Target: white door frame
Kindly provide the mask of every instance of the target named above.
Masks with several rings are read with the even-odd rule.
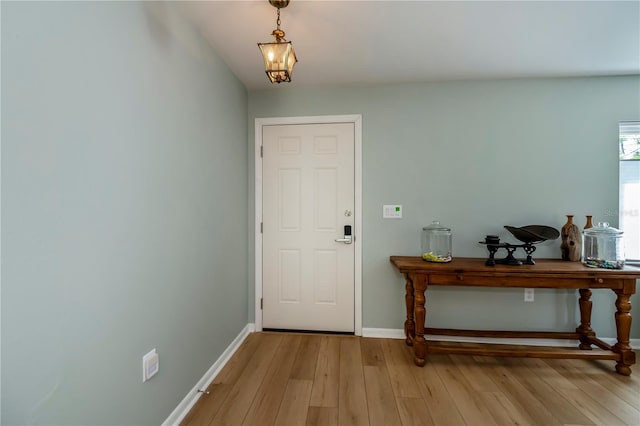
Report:
[[[255,118],[255,224],[255,298],[254,302],[255,312],[255,331],[262,331],[262,317],[261,300],[263,296],[262,267],[262,258],[263,236],[261,232],[263,191],[262,173],[263,167],[261,153],[263,126],[276,125],[354,123],[355,156],[354,161],[355,186],[354,239],[355,261],[354,282],[354,335],[362,336],[362,243],[363,239],[362,224],[362,115],[339,115],[335,116],[278,117],[270,118]]]

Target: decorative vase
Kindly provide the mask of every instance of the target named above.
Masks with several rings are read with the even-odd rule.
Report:
[[[567,215],[567,221],[561,229],[561,234],[562,242],[561,244],[562,260],[571,261],[580,261],[581,251],[581,235],[578,226],[573,223],[573,215]]]
[[[588,229],[593,227],[592,218],[592,216],[591,215],[587,215],[586,218],[586,223],[584,227],[584,229]]]

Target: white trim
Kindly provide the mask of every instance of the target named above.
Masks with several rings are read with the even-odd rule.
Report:
[[[429,340],[446,341],[454,341],[470,343],[515,344],[521,345],[570,347],[577,346],[579,342],[577,340],[559,339],[544,339],[512,338],[506,339],[492,338],[472,337],[433,335],[426,335]],[[367,328],[362,328],[362,337],[377,338],[400,339],[405,339],[404,329]],[[630,339],[630,346],[633,348],[640,348],[640,339]],[[617,343],[617,338],[601,338],[599,339],[611,345]]]
[[[163,426],[178,425],[186,416],[202,394],[198,389],[206,389],[215,378],[241,345],[249,334],[254,331],[254,324],[248,323],[197,383],[162,424]]]
[[[336,123],[354,123],[354,129],[355,157],[354,161],[355,185],[355,204],[354,225],[356,232],[356,237],[354,241],[355,258],[354,291],[354,335],[362,336],[362,244],[363,238],[362,215],[362,115],[339,115],[335,116],[276,117],[270,118],[255,118],[255,147],[254,151],[255,165],[255,218],[254,222],[255,236],[255,296],[254,300],[255,320],[255,331],[262,331],[262,312],[260,308],[260,301],[262,297],[262,247],[263,239],[259,229],[262,219],[262,160],[259,149],[262,145],[262,127],[269,125],[315,124]]]
[[[375,328],[362,328],[362,337],[373,338],[403,339],[405,338],[405,334],[403,329],[397,329]]]
[[[262,128],[266,123],[261,119],[256,119],[255,124],[254,171],[255,175],[254,198],[254,234],[255,238],[254,255],[254,279],[255,283],[254,288],[254,322],[256,331],[262,331],[262,311],[261,307],[262,293],[262,272],[263,268],[262,255],[262,251],[263,241],[261,229],[262,217],[262,158],[261,154],[262,150]]]

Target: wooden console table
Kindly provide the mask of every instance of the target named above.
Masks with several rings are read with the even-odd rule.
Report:
[[[629,343],[631,320],[631,305],[629,299],[636,289],[636,279],[640,279],[640,268],[628,266],[620,270],[612,270],[589,268],[578,262],[544,259],[536,259],[536,265],[511,266],[507,265],[485,266],[485,258],[456,258],[450,263],[436,263],[423,261],[420,257],[390,256],[391,263],[406,277],[406,292],[405,296],[407,315],[404,325],[407,345],[413,346],[415,363],[419,366],[424,366],[426,353],[449,353],[494,356],[508,356],[554,358],[608,359],[616,361],[616,371],[623,375],[630,375],[636,356]],[[547,332],[460,330],[429,328],[425,327],[425,290],[432,285],[490,287],[542,288],[575,289],[579,291],[580,324],[574,332]],[[617,294],[615,319],[618,341],[612,346],[597,338],[591,326],[592,289],[611,289]],[[580,340],[578,348],[497,344],[484,344],[436,341],[425,341],[424,333],[434,335],[512,338],[547,338]],[[591,351],[593,345],[601,349]]]

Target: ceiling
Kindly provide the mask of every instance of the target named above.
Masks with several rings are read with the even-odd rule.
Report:
[[[453,80],[618,75],[640,74],[640,1],[362,1],[292,0],[288,7],[281,9],[281,27],[292,42],[299,60],[290,83],[282,83],[294,87],[378,84]],[[276,27],[276,9],[265,0],[235,0],[186,2],[182,3],[187,16],[195,23],[219,55],[249,90],[279,88],[267,80],[256,42],[272,41],[271,31]]]

